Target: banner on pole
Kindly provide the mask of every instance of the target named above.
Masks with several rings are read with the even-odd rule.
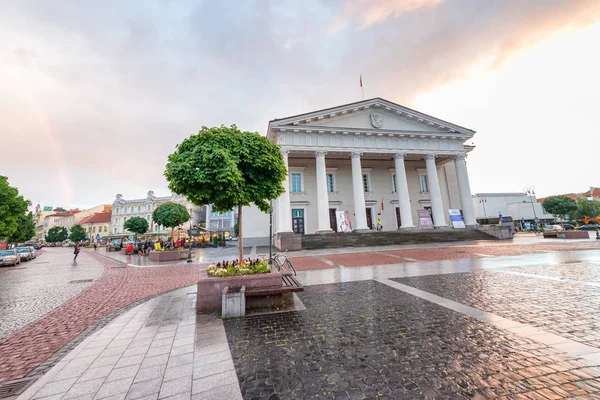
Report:
[[[450,209],[448,210],[450,218],[453,228],[457,228],[459,229],[466,228],[462,215],[458,209]]]
[[[336,220],[337,228],[338,232],[352,232],[352,230],[350,216],[348,211],[336,211]]]
[[[429,211],[425,210],[417,210],[418,212],[419,220],[421,228],[422,229],[434,229],[433,222],[429,213]]]

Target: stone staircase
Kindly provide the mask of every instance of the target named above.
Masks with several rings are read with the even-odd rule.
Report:
[[[450,229],[448,230],[429,230],[407,231],[385,232],[347,233],[317,234],[308,234],[302,236],[302,248],[307,250],[314,249],[352,247],[363,247],[387,245],[418,244],[437,242],[466,241],[479,240],[498,240],[498,238],[477,229]]]

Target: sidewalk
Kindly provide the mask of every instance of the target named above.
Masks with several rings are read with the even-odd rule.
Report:
[[[23,393],[18,400],[41,399],[47,400],[62,399],[158,399],[223,399],[234,400],[242,398],[239,388],[222,321],[213,316],[195,315],[196,286],[189,286],[160,296],[132,309],[86,339],[46,374]]]

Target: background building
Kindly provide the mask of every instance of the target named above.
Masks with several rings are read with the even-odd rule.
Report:
[[[206,208],[206,226],[207,230],[212,231],[230,231],[230,233],[233,233],[233,229],[236,222],[236,213],[234,209],[225,213],[219,213],[212,210],[212,206],[208,205]]]
[[[127,219],[134,217],[140,217],[144,218],[148,221],[149,227],[148,233],[157,234],[170,234],[170,229],[166,228],[155,223],[152,219],[152,213],[158,206],[167,202],[172,202],[184,205],[192,217],[192,225],[198,225],[203,215],[203,207],[199,207],[194,205],[183,196],[175,195],[160,197],[155,196],[153,191],[148,191],[146,198],[129,200],[124,199],[122,194],[117,194],[115,200],[112,205],[112,217],[111,234],[120,234],[127,233],[123,226]],[[179,227],[185,229],[189,229],[189,222],[188,222]]]
[[[81,226],[87,234],[91,241],[96,241],[110,235],[111,233],[110,226],[111,228],[111,219],[112,211],[104,211],[100,212],[97,212],[84,218],[76,224]]]
[[[537,201],[535,195],[530,195],[520,192],[514,193],[477,193],[472,196],[473,205],[478,223],[483,225],[488,224],[497,224],[499,221],[499,213],[504,217],[510,216],[514,221],[535,222],[536,217],[540,223],[550,223],[555,221],[555,217],[544,210],[541,203]]]

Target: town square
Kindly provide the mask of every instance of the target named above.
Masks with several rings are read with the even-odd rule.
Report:
[[[117,399],[542,399],[600,399],[600,185],[594,157],[599,144],[594,120],[600,92],[600,58],[590,52],[600,38],[600,4],[589,1],[478,2],[471,0],[362,0],[290,2],[89,2],[52,4],[35,0],[0,4],[3,16],[0,75],[0,129],[4,151],[0,157],[0,400]]]

